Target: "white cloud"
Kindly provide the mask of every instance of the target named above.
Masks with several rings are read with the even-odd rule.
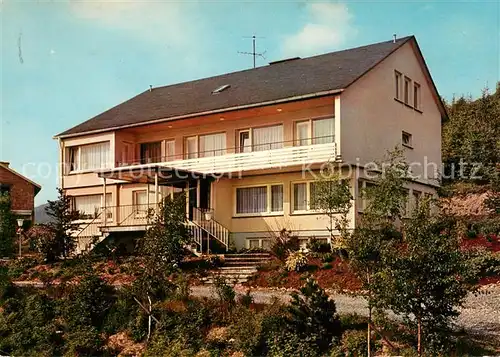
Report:
[[[76,16],[86,20],[95,22],[100,25],[108,27],[111,30],[125,31],[132,36],[137,37],[144,41],[159,42],[169,45],[185,45],[187,40],[193,40],[193,36],[197,31],[196,22],[189,20],[194,11],[193,3],[183,2],[141,1],[105,0],[90,1],[71,1],[71,9]]]
[[[352,24],[353,17],[345,4],[339,3],[313,3],[308,5],[309,17],[309,21],[296,33],[285,38],[282,50],[285,56],[306,56],[334,50],[340,47],[350,38],[356,34],[356,30]]]

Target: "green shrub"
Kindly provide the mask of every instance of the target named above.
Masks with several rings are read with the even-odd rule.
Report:
[[[283,261],[286,259],[289,253],[299,250],[300,244],[298,237],[292,234],[292,232],[285,229],[282,229],[277,235],[273,237],[270,250],[273,255],[280,260]]]
[[[296,251],[289,254],[286,260],[285,264],[288,271],[299,271],[306,267],[308,262],[307,255],[305,252],[300,251]]]
[[[322,266],[322,269],[326,270],[331,269],[333,268],[332,264],[328,263],[324,263]]]
[[[10,277],[14,279],[18,278],[32,268],[39,264],[39,262],[37,259],[29,257],[24,257],[20,259],[15,259],[9,262],[8,269],[9,267],[9,271],[8,273]]]
[[[316,345],[309,339],[305,339],[292,331],[285,331],[269,337],[267,341],[268,348],[268,352],[267,356],[272,357],[287,357],[291,356],[306,357],[319,357],[320,355]]]
[[[308,279],[305,285],[300,289],[301,295],[296,294],[292,294],[292,300],[290,306],[288,307],[290,315],[289,325],[290,329],[294,331],[303,339],[312,341],[318,347],[320,351],[327,351],[333,340],[340,338],[341,332],[341,328],[340,321],[336,312],[336,306],[334,301],[330,300],[323,289],[312,279]]]
[[[317,253],[330,253],[331,251],[331,247],[329,243],[314,237],[311,237],[307,243],[306,247],[310,252]]]
[[[367,356],[368,352],[367,345],[367,338],[366,331],[350,330],[345,332],[342,336],[341,343],[342,350],[344,351],[346,357],[362,357]]]
[[[104,343],[103,339],[98,331],[95,327],[91,326],[86,327],[82,326],[78,328],[70,331],[65,335],[66,344],[65,342],[66,351],[65,356],[92,356],[101,355],[102,350]]]
[[[257,352],[261,349],[262,339],[261,341],[262,322],[262,318],[260,314],[257,314],[253,311],[246,308],[238,308],[233,315],[233,322],[229,327],[229,332],[232,339],[234,339],[233,344],[236,350],[241,351],[247,356],[253,356],[258,355]]]
[[[250,306],[253,302],[253,297],[252,297],[250,289],[248,289],[244,295],[239,296],[238,301],[241,305],[247,308],[251,307]]]
[[[214,280],[214,287],[216,295],[221,303],[226,305],[233,306],[235,303],[235,298],[236,294],[233,288],[227,284],[227,282],[225,278],[221,276],[217,276]]]
[[[335,260],[335,256],[330,252],[328,252],[323,255],[321,259],[323,263],[330,263],[334,261]]]

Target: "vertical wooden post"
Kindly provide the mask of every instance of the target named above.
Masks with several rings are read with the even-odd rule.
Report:
[[[158,189],[158,170],[156,170],[155,173],[155,211],[157,210],[158,206],[158,194],[159,196]]]
[[[107,206],[106,197],[107,193],[106,190],[107,188],[106,183],[106,179],[104,176],[103,181],[103,210],[102,215],[103,213],[102,221],[103,219],[103,225],[106,226],[107,220]]]

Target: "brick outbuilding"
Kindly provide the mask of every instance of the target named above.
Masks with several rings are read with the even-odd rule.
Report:
[[[34,222],[34,198],[41,189],[40,185],[34,182],[10,168],[8,162],[0,161],[0,193],[9,193],[11,200],[11,209],[14,214],[20,218]]]

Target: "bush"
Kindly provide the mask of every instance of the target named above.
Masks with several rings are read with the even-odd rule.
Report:
[[[325,351],[330,347],[332,340],[340,338],[341,332],[341,328],[340,321],[337,315],[335,302],[330,300],[323,289],[312,279],[308,279],[305,285],[300,289],[301,295],[296,294],[292,294],[292,300],[288,309],[290,314],[289,327],[305,340],[309,340],[315,344],[321,352]]]
[[[342,336],[341,343],[341,347],[346,357],[362,357],[367,356],[368,352],[367,343],[367,338],[366,331],[351,330],[345,332]]]
[[[282,261],[286,259],[289,253],[299,250],[300,244],[298,237],[292,234],[292,232],[285,229],[282,229],[279,233],[272,238],[271,248],[270,249],[272,254],[277,258]]]
[[[297,251],[289,254],[289,255],[286,259],[285,265],[286,265],[287,270],[292,271],[299,271],[304,268],[307,264],[308,261],[306,253],[301,251]]]
[[[316,357],[320,356],[316,345],[309,339],[305,339],[292,331],[285,331],[269,337],[267,341],[268,349],[268,357],[287,357],[291,356],[310,357]]]
[[[224,277],[218,276],[214,278],[214,286],[215,292],[220,302],[225,305],[233,306],[235,303],[235,298],[236,294],[233,288],[228,285]]]
[[[39,264],[38,260],[34,258],[28,257],[22,257],[24,258],[12,260],[9,264],[8,266],[9,270],[8,273],[11,278],[18,278],[32,268]]]
[[[333,268],[332,264],[328,263],[325,263],[322,265],[322,269],[327,270],[328,270]]]
[[[334,255],[330,252],[329,253],[325,253],[322,257],[322,262],[326,263],[330,263],[334,261],[335,259]]]
[[[247,356],[253,356],[258,355],[257,351],[261,350],[262,339],[261,341],[262,322],[262,318],[260,314],[257,314],[253,311],[246,308],[238,308],[233,315],[234,322],[230,325],[229,330],[230,335],[234,340],[233,344],[236,350],[241,351]]]
[[[248,289],[244,295],[239,296],[238,301],[241,305],[247,308],[251,307],[250,306],[253,302],[253,297],[252,297],[250,289]]]
[[[318,239],[314,237],[311,237],[307,243],[306,248],[310,251],[314,253],[330,253],[331,251],[331,245],[323,240]]]

